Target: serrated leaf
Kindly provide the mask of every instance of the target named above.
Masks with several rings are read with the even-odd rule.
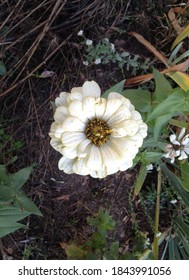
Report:
[[[170,84],[166,78],[160,72],[155,69],[154,68],[153,73],[155,81],[155,86],[156,84],[154,95],[155,93],[155,97],[158,102],[159,103],[163,101],[169,96],[172,91],[172,88]]]
[[[151,93],[149,91],[138,88],[139,89],[131,89],[123,91],[122,95],[130,100],[131,102],[134,106],[137,111],[142,112],[149,112],[151,109]]]
[[[118,260],[119,252],[119,242],[115,241],[117,242],[113,242],[110,247],[108,251],[106,251],[104,255],[105,259],[110,260]]]
[[[121,94],[123,90],[125,84],[125,80],[122,80],[122,81],[118,83],[103,93],[102,96],[103,98],[107,98],[109,94],[109,93],[114,92],[120,93]]]

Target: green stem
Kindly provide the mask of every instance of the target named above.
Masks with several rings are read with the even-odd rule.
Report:
[[[161,184],[161,170],[159,170],[158,173],[157,191],[156,204],[155,221],[154,238],[154,246],[153,251],[155,259],[159,260],[158,259],[158,255],[159,251],[158,240],[159,239],[157,235],[159,231],[158,232],[159,222],[160,205],[160,200]]]

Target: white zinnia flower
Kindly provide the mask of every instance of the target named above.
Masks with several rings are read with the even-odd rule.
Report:
[[[189,134],[188,134],[184,136],[186,129],[184,128],[182,128],[177,140],[176,134],[174,134],[170,135],[170,142],[173,144],[167,144],[165,148],[165,149],[167,153],[163,155],[165,158],[169,158],[171,159],[171,163],[174,163],[175,159],[175,157],[177,157],[179,156],[178,160],[180,160],[188,158],[189,150]]]
[[[69,174],[74,173],[82,175],[90,175],[97,178],[103,178],[120,170],[123,171],[129,168],[133,165],[133,160],[142,144],[147,134],[147,125],[143,122],[140,114],[134,108],[130,101],[119,94],[115,92],[111,92],[107,99],[100,97],[101,91],[97,83],[93,81],[87,81],[80,87],[73,88],[70,93],[63,92],[55,99],[56,110],[54,116],[55,122],[52,123],[49,135],[52,138],[50,143],[54,149],[60,152],[62,156],[58,164],[59,169]]]
[[[93,44],[93,41],[89,39],[86,40],[86,45],[89,46]]]

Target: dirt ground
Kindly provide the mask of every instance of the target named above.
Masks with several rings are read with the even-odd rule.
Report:
[[[109,210],[116,223],[116,231],[113,239],[120,241],[120,248],[123,252],[134,239],[133,218],[131,204],[136,213],[137,220],[143,232],[148,232],[151,239],[153,232],[138,200],[134,201],[131,197],[133,184],[139,167],[109,176],[102,180],[91,178],[90,176],[68,175],[59,171],[57,165],[60,155],[51,148],[48,134],[50,126],[53,120],[53,112],[50,102],[56,98],[62,90],[69,91],[72,87],[82,85],[84,81],[93,79],[99,84],[103,91],[125,78],[130,77],[130,73],[125,69],[123,74],[116,64],[84,66],[82,62],[82,49],[79,43],[77,33],[81,28],[91,40],[97,41],[105,37],[109,37],[111,42],[118,48],[140,55],[144,59],[152,55],[127,33],[131,31],[138,32],[158,48],[165,52],[175,34],[167,19],[167,14],[170,8],[176,6],[181,1],[127,1],[67,1],[62,1],[54,14],[52,12],[58,1],[45,1],[39,8],[39,1],[24,1],[19,5],[17,1],[3,1],[0,5],[0,27],[5,21],[10,31],[5,38],[0,32],[2,42],[7,43],[0,45],[3,60],[9,72],[0,79],[1,90],[0,97],[0,118],[2,125],[13,138],[22,142],[24,147],[16,151],[6,152],[10,147],[11,143],[6,143],[1,152],[1,163],[6,164],[15,154],[18,158],[11,166],[11,171],[16,171],[21,168],[35,164],[34,172],[25,187],[26,193],[39,207],[44,217],[31,216],[23,221],[27,226],[26,230],[20,230],[2,238],[3,249],[8,259],[66,259],[65,251],[60,247],[60,242],[68,242],[74,240],[81,244],[88,239],[92,231],[86,221],[87,217],[97,212],[100,206]],[[47,78],[41,78],[37,77],[45,70],[54,71],[54,76]],[[149,176],[145,186],[152,186],[154,174]],[[152,206],[149,214],[153,220],[154,210]],[[163,230],[167,223],[167,219],[161,226]],[[160,215],[166,215],[163,211]],[[16,27],[15,22],[19,23]]]

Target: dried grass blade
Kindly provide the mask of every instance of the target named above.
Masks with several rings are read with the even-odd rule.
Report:
[[[133,36],[142,44],[152,53],[153,53],[155,57],[159,59],[162,63],[166,65],[166,67],[169,67],[168,62],[167,64],[168,60],[168,59],[153,46],[145,39],[144,38],[143,36],[135,32],[130,32],[129,34]]]

